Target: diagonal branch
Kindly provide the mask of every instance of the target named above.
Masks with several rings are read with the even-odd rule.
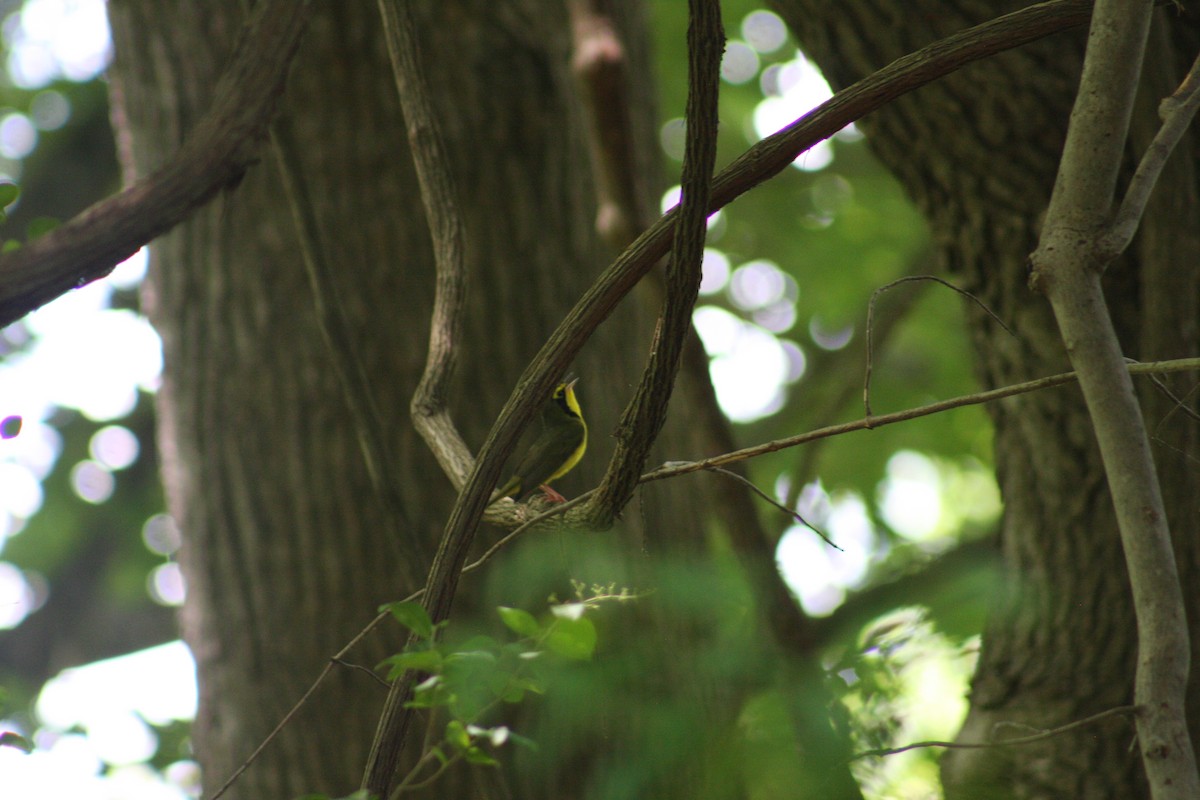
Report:
[[[213,104],[172,159],[147,178],[120,193],[97,204],[47,234],[0,258],[0,328],[68,291],[103,277],[140,247],[180,223],[224,189],[233,189],[256,161],[287,79],[288,71],[312,11],[312,0],[265,0],[257,4],[230,57],[230,64],[217,87]]]

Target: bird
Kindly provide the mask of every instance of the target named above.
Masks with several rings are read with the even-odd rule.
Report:
[[[540,429],[529,448],[518,462],[513,475],[492,494],[491,503],[505,496],[517,501],[541,486],[549,499],[561,502],[565,499],[547,485],[575,467],[585,453],[587,445],[587,427],[574,387],[579,378],[572,378],[558,384],[542,407],[537,423]]]

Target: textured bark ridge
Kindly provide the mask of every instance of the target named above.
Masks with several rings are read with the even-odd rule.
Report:
[[[962,741],[988,741],[999,722],[1050,728],[1131,701],[1136,631],[1115,523],[1096,448],[1079,392],[1073,387],[1019,397],[989,407],[996,427],[995,454],[1005,505],[1001,542],[1009,579],[985,634]],[[988,388],[1066,369],[1065,355],[1048,304],[1026,287],[1026,265],[1050,191],[1081,62],[1083,32],[1077,30],[980,62],[900,100],[862,123],[874,149],[904,184],[927,218],[946,271],[1016,329],[1015,340],[980,313],[970,312],[980,380]],[[1144,361],[1197,350],[1197,294],[1195,144],[1187,143],[1129,255],[1110,270],[1106,292],[1127,356]],[[1145,792],[1131,725],[1118,719],[1025,749],[950,751],[942,759],[947,797],[1135,797]],[[820,0],[780,0],[776,4],[836,89],[933,40],[1025,4],[947,0],[827,2]],[[1170,400],[1146,390],[1144,397],[1148,424],[1163,445],[1156,453],[1186,587],[1196,575],[1195,424],[1170,411]],[[1130,154],[1137,155],[1158,126],[1153,108],[1178,82],[1195,52],[1195,20],[1169,13],[1156,21]],[[1188,613],[1198,619],[1195,593]]]

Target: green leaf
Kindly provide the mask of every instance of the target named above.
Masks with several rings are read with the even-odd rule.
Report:
[[[516,633],[523,636],[537,636],[542,629],[534,616],[521,609],[499,606],[497,610],[502,621],[506,626]]]
[[[424,639],[432,638],[434,631],[434,625],[428,613],[420,603],[408,601],[392,603],[384,606],[392,615],[395,619],[415,634]]]
[[[38,217],[29,222],[27,229],[27,240],[33,240],[53,230],[61,225],[61,221],[55,218],[49,217]]]
[[[10,731],[6,731],[0,734],[0,746],[12,747],[28,754],[34,750],[34,746],[33,742],[17,733]]]
[[[597,638],[595,626],[590,619],[585,617],[577,619],[557,619],[550,628],[545,640],[546,647],[553,652],[565,657],[578,660],[586,660],[591,658],[594,652]]]
[[[451,720],[446,724],[445,737],[446,741],[461,750],[467,750],[472,747],[471,738],[463,724],[458,720]]]
[[[508,734],[509,741],[510,741],[534,751],[538,750],[537,742],[533,740],[515,733],[510,730]]]
[[[506,702],[513,703],[520,702],[524,697],[525,693],[530,692],[541,695],[545,693],[545,689],[543,685],[536,681],[523,678],[514,678],[505,688],[500,698]]]
[[[0,183],[0,208],[6,207],[12,204],[20,195],[20,187],[13,183]]]
[[[19,240],[11,239],[6,239],[0,249],[0,253],[8,253],[17,250],[21,247],[21,243]]]
[[[466,761],[472,764],[490,766],[498,766],[499,762],[479,747],[472,746],[465,750],[465,757]]]
[[[443,662],[441,654],[435,650],[423,650],[419,651],[403,652],[389,657],[380,663],[377,668],[389,667],[388,676],[389,681],[394,680],[407,670],[414,670],[424,672],[436,672],[441,669]]]

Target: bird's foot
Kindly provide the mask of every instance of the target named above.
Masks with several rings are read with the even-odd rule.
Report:
[[[566,502],[566,498],[551,487],[543,484],[539,487],[543,493],[547,501],[556,504]]]

